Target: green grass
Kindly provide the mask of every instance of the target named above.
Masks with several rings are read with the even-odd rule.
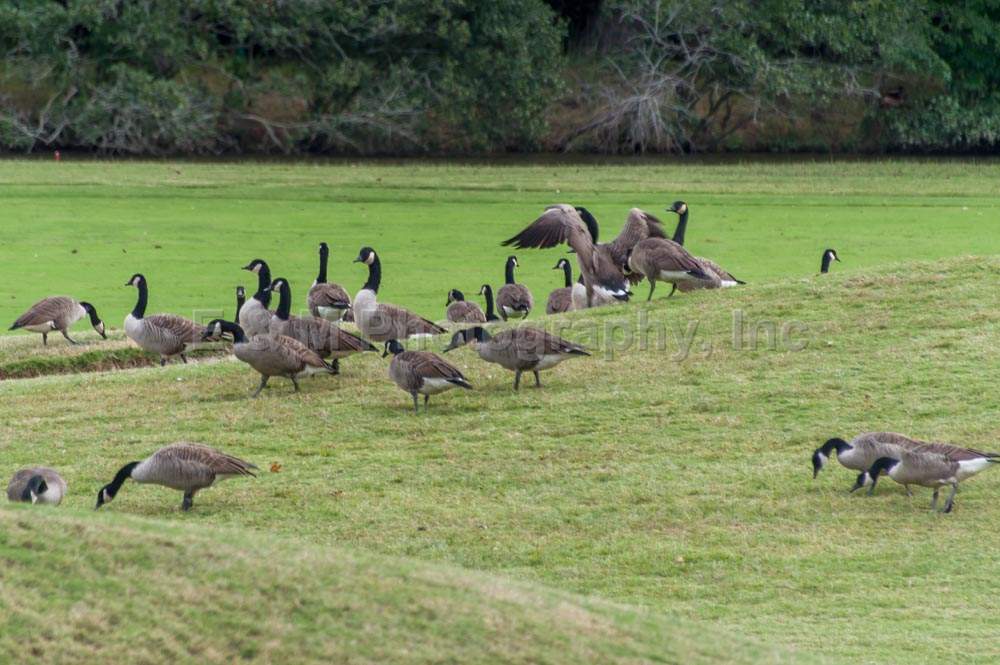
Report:
[[[450,355],[477,388],[432,398],[430,413],[415,418],[374,354],[344,362],[342,377],[307,379],[299,396],[278,379],[260,400],[248,400],[256,375],[234,361],[0,382],[0,470],[43,462],[61,469],[71,492],[59,511],[0,510],[1,598],[13,605],[11,589],[39,584],[56,609],[0,613],[3,649],[30,638],[57,653],[120,657],[127,637],[154,625],[165,654],[174,654],[196,623],[205,653],[276,661],[275,647],[307,660],[332,643],[354,638],[359,661],[672,662],[815,658],[827,662],[994,662],[1000,653],[993,637],[1000,481],[989,472],[964,484],[952,515],[930,514],[927,489],[910,498],[888,481],[870,498],[846,493],[854,478],[835,464],[813,482],[808,455],[828,437],[884,428],[994,450],[1000,430],[994,372],[1000,320],[996,168],[993,164],[886,162],[747,166],[472,167],[368,165],[347,167],[0,164],[0,189],[23,210],[44,198],[85,207],[92,219],[39,229],[38,251],[57,252],[71,234],[101,233],[100,212],[133,235],[168,227],[170,209],[189,220],[174,247],[95,258],[94,301],[124,315],[133,293],[121,286],[132,272],[156,265],[172,288],[152,288],[152,301],[174,311],[199,307],[198,292],[225,305],[239,266],[258,254],[297,271],[275,269],[304,284],[311,277],[314,241],[326,236],[348,256],[363,243],[383,248],[387,299],[434,315],[450,285],[473,290],[485,275],[501,275],[504,252],[494,244],[553,199],[589,203],[612,235],[629,204],[653,207],[683,197],[693,206],[689,244],[753,283],[739,289],[689,294],[555,318],[564,335],[595,348],[594,358],[571,360],[543,376],[545,388],[511,392],[511,374],[481,363],[468,348]],[[181,439],[206,441],[256,462],[265,473],[205,491],[186,515],[175,491],[128,484],[109,507],[91,512],[97,490],[121,464]],[[796,324],[791,340],[733,348],[734,310],[751,326]],[[526,281],[543,299],[557,253],[523,252]],[[608,619],[618,633],[603,633],[552,612],[554,597]],[[196,214],[157,172],[175,169],[203,183]],[[270,629],[263,608],[276,589],[294,590],[317,603],[295,608],[279,593],[282,627]],[[531,602],[497,611],[483,584],[522,589]],[[15,293],[52,284],[23,266],[9,277]],[[343,606],[347,597],[368,631],[313,609]],[[844,261],[831,275],[816,276],[820,250],[836,246]],[[666,330],[666,348],[642,347],[634,333],[642,326]],[[74,274],[70,285],[92,283],[89,276],[49,259],[38,264]],[[3,362],[13,362],[36,338],[5,344]],[[413,620],[414,596],[446,611]],[[107,645],[72,622],[113,627]],[[223,610],[215,610],[186,585],[209,588]],[[121,607],[121,576],[142,580]],[[272,631],[227,643],[226,629]],[[457,626],[458,607],[480,607],[479,617]],[[694,330],[689,353],[680,361],[679,339]],[[427,570],[454,583],[423,583]],[[348,212],[365,207],[371,216],[358,222]],[[298,642],[328,632],[331,643]],[[290,563],[308,559],[307,576]],[[147,211],[128,220],[122,208]],[[364,276],[346,263],[341,274]]]

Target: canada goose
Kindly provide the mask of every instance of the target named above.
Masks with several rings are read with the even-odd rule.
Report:
[[[334,367],[328,364],[315,352],[296,340],[283,335],[258,335],[248,340],[242,328],[237,324],[219,319],[215,319],[209,323],[202,334],[203,339],[220,339],[224,333],[233,336],[233,354],[261,374],[261,383],[251,397],[257,398],[272,376],[284,376],[292,381],[295,391],[299,390],[297,378],[318,373],[336,374]]]
[[[365,340],[340,328],[326,319],[320,318],[307,318],[290,315],[291,301],[291,289],[286,279],[277,277],[272,284],[272,290],[279,291],[279,303],[270,324],[269,331],[270,335],[284,335],[296,340],[315,352],[322,358],[332,357],[334,373],[339,372],[339,359],[358,353],[369,351],[378,352],[377,348]]]
[[[526,318],[533,307],[533,298],[531,293],[524,285],[516,283],[514,277],[514,268],[519,265],[515,256],[511,255],[507,259],[505,265],[505,283],[496,294],[496,305],[501,317],[505,321],[510,318]]]
[[[871,482],[869,494],[873,492],[879,476],[883,471],[896,482],[905,485],[914,484],[934,488],[931,506],[932,511],[936,508],[940,487],[950,485],[952,490],[941,512],[948,513],[952,512],[955,496],[960,482],[977,474],[1000,460],[994,456],[988,456],[967,451],[973,454],[961,460],[922,448],[912,450],[901,450],[897,455],[882,457],[875,461],[869,469],[860,473],[852,492]]]
[[[46,298],[34,304],[11,325],[9,329],[13,330],[22,328],[34,332],[41,333],[43,338],[43,345],[47,345],[47,339],[48,333],[57,330],[72,344],[78,344],[68,336],[68,328],[78,320],[88,314],[92,326],[102,338],[107,339],[105,332],[105,325],[99,317],[93,305],[87,302],[79,302],[67,296],[55,296]]]
[[[22,502],[39,503],[51,505],[59,505],[67,490],[67,484],[55,470],[47,467],[35,467],[19,470],[12,476],[7,488],[7,498],[13,502]]]
[[[572,271],[569,261],[562,257],[553,268],[555,270],[563,269],[565,281],[564,287],[554,289],[549,295],[546,306],[546,314],[562,313],[574,309]]]
[[[638,209],[632,209],[625,227],[612,244],[596,244],[598,229],[592,215],[583,208],[578,209],[566,204],[558,204],[547,208],[543,214],[518,234],[502,243],[520,248],[547,248],[566,242],[577,255],[578,265],[586,292],[588,307],[600,304],[594,297],[624,301],[629,299],[629,284],[622,270],[627,252],[636,237],[663,236],[660,221]]]
[[[826,249],[823,253],[821,260],[821,273],[828,273],[832,261],[842,262],[834,249]]]
[[[270,285],[272,281],[269,267],[267,263],[260,259],[255,259],[242,268],[258,275],[258,287],[256,292],[240,309],[238,322],[248,337],[267,333],[273,313],[268,310],[271,299]]]
[[[700,263],[681,246],[671,240],[662,238],[646,238],[626,253],[627,266],[630,271],[644,275],[650,281],[650,290],[646,301],[651,300],[657,281],[671,282],[676,287],[678,282],[698,280],[707,281],[711,279],[704,271]],[[672,289],[668,297],[674,293]]]
[[[241,285],[236,287],[236,312],[233,319],[237,324],[239,321],[239,313],[246,301],[245,288]]]
[[[184,492],[181,509],[187,511],[192,507],[194,495],[200,490],[210,487],[215,481],[238,476],[254,476],[255,465],[202,444],[182,442],[162,447],[144,460],[131,462],[120,468],[112,481],[99,490],[95,510],[111,502],[116,496],[124,482],[129,478],[138,483],[159,485]]]
[[[377,294],[381,280],[381,267],[379,257],[371,247],[363,247],[354,261],[366,264],[369,270],[368,279],[356,296],[352,308],[354,312],[355,322],[365,337],[380,342],[403,339],[414,336],[429,336],[445,332],[444,328],[401,307],[377,302]]]
[[[703,272],[708,275],[709,280],[686,280],[674,284],[671,293],[676,289],[685,292],[701,289],[709,289],[726,288],[746,283],[736,278],[712,260],[704,257],[693,257],[700,265]],[[665,210],[679,214],[679,220],[672,239],[676,243],[683,246],[689,213],[689,206],[683,201],[676,201]]]
[[[447,352],[471,342],[482,360],[500,365],[506,369],[515,372],[514,391],[518,390],[522,372],[531,371],[534,375],[537,387],[541,387],[539,372],[554,367],[567,358],[574,356],[587,356],[591,355],[581,346],[567,341],[538,329],[522,327],[505,330],[492,337],[483,327],[474,327],[455,333],[449,345],[444,351]]]
[[[411,394],[413,400],[415,413],[419,413],[417,393],[423,394],[426,412],[430,395],[437,394],[456,387],[472,390],[472,386],[458,369],[434,353],[423,351],[406,351],[397,340],[388,340],[385,345],[384,357],[391,353],[393,357],[389,367],[389,376],[399,388]]]
[[[124,285],[137,287],[138,297],[135,307],[125,318],[124,325],[126,335],[145,351],[159,355],[161,360],[160,365],[164,366],[170,357],[179,356],[183,362],[187,363],[185,352],[197,347],[201,344],[201,327],[186,318],[170,314],[160,314],[145,316],[148,299],[148,287],[146,278],[141,274],[136,274]]]
[[[457,289],[453,289],[448,292],[446,307],[446,316],[449,321],[455,323],[485,323],[487,319],[481,308],[475,303],[465,300],[463,293]]]
[[[327,267],[329,252],[328,244],[321,242],[319,248],[320,265],[318,275],[308,293],[307,304],[310,311],[314,317],[335,321],[341,319],[344,313],[351,305],[350,297],[344,288],[338,284],[327,282]]]
[[[837,459],[841,465],[850,470],[862,472],[868,470],[875,461],[882,457],[896,457],[900,450],[915,450],[919,449],[945,455],[956,460],[961,460],[990,455],[945,443],[930,443],[908,437],[902,434],[891,432],[870,432],[857,435],[849,443],[841,438],[835,437],[828,440],[820,447],[815,450],[812,456],[813,478],[823,469],[833,452],[837,452]]]
[[[488,284],[483,284],[478,294],[484,297],[486,308],[485,312],[486,322],[492,322],[498,321],[501,319],[495,314],[494,307],[494,299],[492,287]]]

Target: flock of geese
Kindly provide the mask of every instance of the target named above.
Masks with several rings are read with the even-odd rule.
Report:
[[[426,411],[429,397],[456,388],[474,388],[458,368],[431,351],[406,351],[401,340],[447,333],[447,329],[402,307],[377,300],[382,277],[381,259],[372,247],[363,247],[354,261],[367,266],[368,279],[353,299],[341,285],[327,281],[329,246],[319,244],[319,272],[305,299],[310,316],[292,315],[292,287],[286,278],[273,278],[267,261],[255,259],[242,268],[257,275],[257,291],[248,299],[242,286],[236,288],[237,308],[234,320],[214,319],[205,326],[175,314],[146,314],[150,289],[145,275],[135,273],[126,284],[137,289],[137,302],[124,321],[125,334],[142,349],[159,356],[161,366],[174,356],[187,363],[186,353],[202,344],[231,340],[233,355],[261,375],[255,398],[274,376],[287,377],[298,392],[298,378],[315,374],[339,374],[339,361],[356,354],[380,351],[372,342],[381,343],[384,357],[391,355],[388,377],[412,398],[415,413],[422,394]],[[562,257],[553,268],[563,272],[563,285],[549,293],[545,313],[552,314],[628,301],[634,285],[646,278],[650,284],[647,300],[651,299],[657,282],[671,283],[673,292],[733,287],[744,283],[709,258],[692,256],[683,246],[689,214],[688,204],[679,200],[667,209],[679,216],[672,239],[667,237],[660,219],[633,207],[620,234],[611,243],[599,243],[599,223],[587,209],[563,204],[550,206],[531,224],[501,244],[519,249],[552,247],[565,243],[576,256],[579,276],[574,282],[570,260]],[[584,347],[534,327],[522,326],[491,332],[489,325],[496,321],[527,318],[535,306],[530,290],[515,280],[516,256],[506,258],[505,282],[495,294],[488,283],[481,287],[485,311],[454,288],[447,293],[446,320],[458,326],[444,352],[471,345],[482,360],[514,373],[513,388],[518,391],[523,373],[532,372],[536,388],[541,386],[540,373],[572,357],[590,355]],[[943,512],[951,512],[958,483],[1000,460],[1000,456],[942,443],[928,443],[893,433],[865,433],[848,442],[833,437],[813,453],[814,479],[835,452],[840,464],[859,473],[853,491],[869,485],[871,494],[881,473],[906,486],[919,485],[934,487],[933,510],[941,487],[952,487]],[[182,510],[191,509],[195,493],[226,477],[254,476],[255,465],[202,444],[182,442],[162,447],[146,459],[127,463],[98,493],[96,508],[113,500],[126,480],[161,485],[183,492]],[[59,295],[36,303],[10,327],[41,333],[45,345],[50,332],[58,331],[72,344],[67,329],[86,315],[97,332],[106,339],[105,327],[92,304]],[[17,471],[7,488],[10,501],[59,504],[68,486],[54,469],[37,467]],[[833,261],[840,261],[835,250],[827,248],[821,258],[820,272],[827,273]],[[340,325],[351,320],[361,334],[354,334]]]

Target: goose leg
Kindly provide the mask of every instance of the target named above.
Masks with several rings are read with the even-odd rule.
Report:
[[[676,283],[672,283],[672,287],[671,291],[666,298],[670,298],[674,293],[677,289],[677,285]]]
[[[165,366],[167,361],[166,357],[161,356],[160,365],[161,367]]]
[[[654,279],[650,279],[650,288],[649,293],[647,297],[647,302],[651,300],[655,288],[656,280]]]
[[[61,333],[64,337],[67,340],[72,344],[77,344],[79,343],[75,341],[69,337],[67,331],[65,330],[60,330]]]
[[[297,379],[294,375],[290,375],[289,377],[291,380],[293,384],[294,388],[294,392],[299,392],[300,388]]]
[[[425,412],[427,411],[428,407],[429,399],[429,395],[424,394],[424,408]]]
[[[906,492],[909,497],[913,497],[913,493],[912,490],[908,484],[904,485]]]
[[[332,366],[334,370],[334,374],[339,374],[340,370],[339,369],[339,359],[334,359],[332,363]]]
[[[253,393],[252,397],[256,399],[267,384],[270,376],[262,375],[261,377],[261,381],[257,390]]]
[[[186,364],[189,362],[188,361],[185,354],[184,353],[180,353],[182,354],[179,354],[181,359],[184,364]]]
[[[47,346],[47,332],[44,332],[42,333],[43,337],[43,346]]]
[[[414,410],[415,414],[419,414],[419,403],[416,391],[412,391],[411,394],[413,400]]]
[[[519,390],[519,385],[522,372],[521,370],[516,370],[515,373],[514,388],[515,392]]]
[[[944,513],[948,513],[952,512],[954,501],[955,496],[957,492],[958,484],[953,482],[952,486],[952,490],[945,504],[943,511]]]
[[[194,491],[188,491],[184,493],[181,509],[184,511],[190,510],[193,505],[193,501]]]
[[[931,509],[933,512],[936,508],[936,505],[938,500],[939,492],[939,488],[935,488],[932,497]]]
[[[537,370],[533,370],[533,372],[535,379],[535,387],[537,388],[541,388],[540,378],[539,371]]]

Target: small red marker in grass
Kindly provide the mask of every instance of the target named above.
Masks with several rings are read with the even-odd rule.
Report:
[[[59,150],[54,151],[54,158],[57,162],[61,161],[61,154]]]

